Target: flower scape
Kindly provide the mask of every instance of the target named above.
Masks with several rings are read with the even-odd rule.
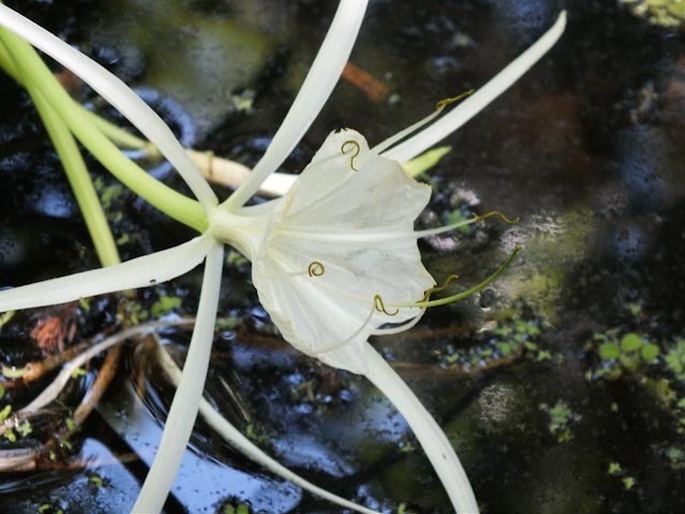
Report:
[[[536,63],[557,42],[565,27],[565,13],[542,37],[487,84],[446,113],[447,102],[442,102],[432,115],[374,147],[352,128],[331,132],[308,165],[297,177],[279,182],[280,197],[254,205],[246,205],[292,151],[328,99],[348,59],[363,20],[367,1],[342,0],[326,37],[295,100],[260,161],[229,198],[220,203],[191,158],[161,119],[124,83],[84,55],[13,10],[0,4],[0,52],[4,68],[28,90],[47,125],[78,140],[126,186],[173,218],[197,231],[199,235],[183,244],[121,263],[101,235],[93,238],[105,267],[0,291],[0,312],[54,305],[98,295],[141,288],[171,280],[204,263],[204,274],[193,334],[182,371],[161,346],[158,350],[160,364],[177,387],[155,458],[132,512],[160,512],[173,482],[198,412],[214,430],[240,451],[282,477],[341,506],[360,512],[375,512],[311,484],[273,460],[202,398],[214,333],[226,244],[238,250],[252,263],[252,281],[261,304],[284,339],[300,351],[332,367],[365,376],[395,405],[411,427],[442,483],[457,513],[478,512],[478,504],[466,473],[445,433],[411,390],[369,342],[369,337],[395,333],[414,327],[428,307],[457,301],[485,287],[504,271],[514,255],[483,283],[451,297],[431,299],[440,289],[422,263],[417,239],[481,220],[488,215],[432,230],[416,231],[413,224],[430,199],[431,188],[409,176],[401,165],[426,151],[478,113]],[[98,127],[63,90],[39,79],[43,65],[30,43],[75,73],[120,112],[154,145],[182,176],[196,199],[188,198],[155,180],[120,153],[105,130]],[[88,174],[83,185],[72,185],[87,221],[97,219],[98,205],[88,207]],[[92,351],[102,352],[117,341],[107,340]],[[123,331],[118,340],[136,332],[135,327]]]

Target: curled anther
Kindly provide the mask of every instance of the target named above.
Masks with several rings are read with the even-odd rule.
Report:
[[[376,294],[374,297],[374,308],[379,312],[381,312],[389,316],[394,316],[399,313],[399,309],[395,308],[394,312],[389,312],[386,308],[383,300],[380,294]]]
[[[523,248],[517,245],[509,256],[499,267],[499,268],[479,284],[476,285],[465,291],[446,297],[435,300],[423,300],[415,304],[416,307],[426,308],[447,305],[464,299],[483,290],[498,278],[503,273],[507,270],[513,261]],[[445,285],[446,286],[449,281],[449,277]]]
[[[350,160],[350,166],[353,171],[358,171],[358,169],[354,167],[354,162],[355,158],[360,154],[361,148],[358,142],[353,140],[346,140],[341,146],[340,150],[342,154],[347,154],[346,148],[352,147],[351,155]]]
[[[322,276],[325,272],[325,267],[320,261],[314,261],[309,264],[308,269],[308,275],[311,277],[315,277]]]
[[[472,95],[475,91],[475,89],[470,89],[456,96],[447,98],[440,100],[436,103],[435,110],[441,110],[450,105],[461,100],[466,97]]]
[[[425,292],[423,301],[425,302],[429,301],[431,296],[436,293],[444,291],[447,288],[451,281],[456,280],[460,277],[455,274],[450,274],[446,279],[443,284],[439,286],[435,286]]]
[[[520,221],[519,217],[514,218],[510,218],[501,212],[499,211],[491,211],[482,215],[478,215],[475,217],[476,221],[484,220],[491,217],[498,217],[505,222],[510,224],[514,224]]]

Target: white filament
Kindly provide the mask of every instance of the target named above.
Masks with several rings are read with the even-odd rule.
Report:
[[[136,513],[155,513],[160,512],[175,477],[195,422],[206,378],[213,338],[223,265],[224,246],[216,241],[207,254],[196,321],[182,375],[169,411],[158,450],[132,511]]]
[[[383,153],[385,157],[401,162],[406,162],[429,148],[459,128],[482,110],[507,89],[523,75],[551,49],[561,36],[565,28],[566,20],[566,11],[562,11],[554,25],[539,39],[530,47],[481,88],[446,115],[406,141]]]

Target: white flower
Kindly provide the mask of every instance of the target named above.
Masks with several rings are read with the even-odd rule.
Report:
[[[564,30],[564,15],[538,42],[469,99],[434,124],[409,138],[418,126],[400,134],[406,140],[392,148],[395,138],[371,151],[361,134],[347,130],[332,134],[283,198],[252,207],[242,207],[284,160],[312,122],[335,85],[354,43],[366,6],[365,0],[343,0],[323,45],[289,113],[248,180],[221,205],[166,125],[120,80],[39,27],[0,3],[0,25],[18,34],[72,70],[121,111],[174,165],[201,203],[209,226],[201,236],[171,249],[112,266],[0,292],[0,311],[54,304],[93,295],[146,286],[175,277],[206,261],[196,325],[181,377],[171,371],[178,385],[157,454],[133,511],[159,512],[176,472],[200,405],[209,420],[214,415],[201,400],[213,335],[223,263],[223,243],[232,244],[253,262],[253,280],[261,301],[286,340],[299,349],[333,366],[364,374],[386,394],[406,418],[434,466],[458,512],[476,512],[478,508],[470,484],[445,434],[402,380],[367,342],[368,335],[384,333],[386,323],[411,325],[421,312],[416,304],[434,282],[422,265],[412,224],[429,199],[430,189],[405,176],[399,164],[418,154],[459,127],[512,84],[554,44]],[[262,464],[341,505],[363,512],[372,512],[326,493],[280,468],[231,427],[221,428],[225,420],[214,420],[213,425]],[[66,125],[83,143],[84,126],[79,124],[78,113],[63,112]],[[164,204],[164,194],[150,199],[151,203]],[[149,191],[135,190],[144,197]]]
[[[252,277],[261,302],[285,339],[297,349],[332,366],[362,374],[368,369],[359,348],[377,328],[387,323],[400,323],[415,317],[420,312],[418,308],[395,308],[395,304],[409,305],[423,299],[425,293],[435,283],[423,266],[414,233],[414,221],[430,199],[430,187],[407,176],[400,165],[369,150],[366,140],[357,132],[345,128],[330,135],[284,197],[261,205],[240,209],[238,216],[251,216],[261,228],[236,234],[232,228],[225,238],[236,240],[252,263]],[[221,227],[235,227],[219,213],[213,220],[216,234],[221,235]]]

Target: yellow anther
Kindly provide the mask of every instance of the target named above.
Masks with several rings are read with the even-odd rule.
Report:
[[[512,219],[508,217],[499,211],[491,211],[481,215],[475,216],[475,220],[478,221],[486,219],[494,216],[498,217],[507,223],[513,224],[518,222],[521,219],[518,217]]]
[[[346,148],[352,147],[351,153],[353,153],[350,158],[350,166],[353,171],[359,171],[354,165],[354,160],[359,154],[361,150],[360,146],[358,142],[353,140],[346,140],[341,146],[341,150],[340,150],[342,154],[347,154]]]
[[[423,301],[425,302],[429,301],[431,296],[435,293],[443,291],[447,288],[450,282],[459,278],[459,276],[455,274],[452,274],[448,276],[443,284],[439,286],[435,286],[432,288],[426,291],[424,297]]]
[[[311,277],[315,277],[322,276],[325,271],[325,267],[320,261],[314,261],[308,265],[308,275]]]
[[[399,313],[399,309],[396,308],[394,312],[390,312],[386,309],[382,296],[378,294],[374,296],[374,308],[379,312],[381,312],[389,316],[394,316]]]
[[[475,92],[475,89],[470,89],[454,97],[446,98],[441,100],[436,103],[435,110],[441,110],[451,104],[461,100],[466,97],[469,96]]]

